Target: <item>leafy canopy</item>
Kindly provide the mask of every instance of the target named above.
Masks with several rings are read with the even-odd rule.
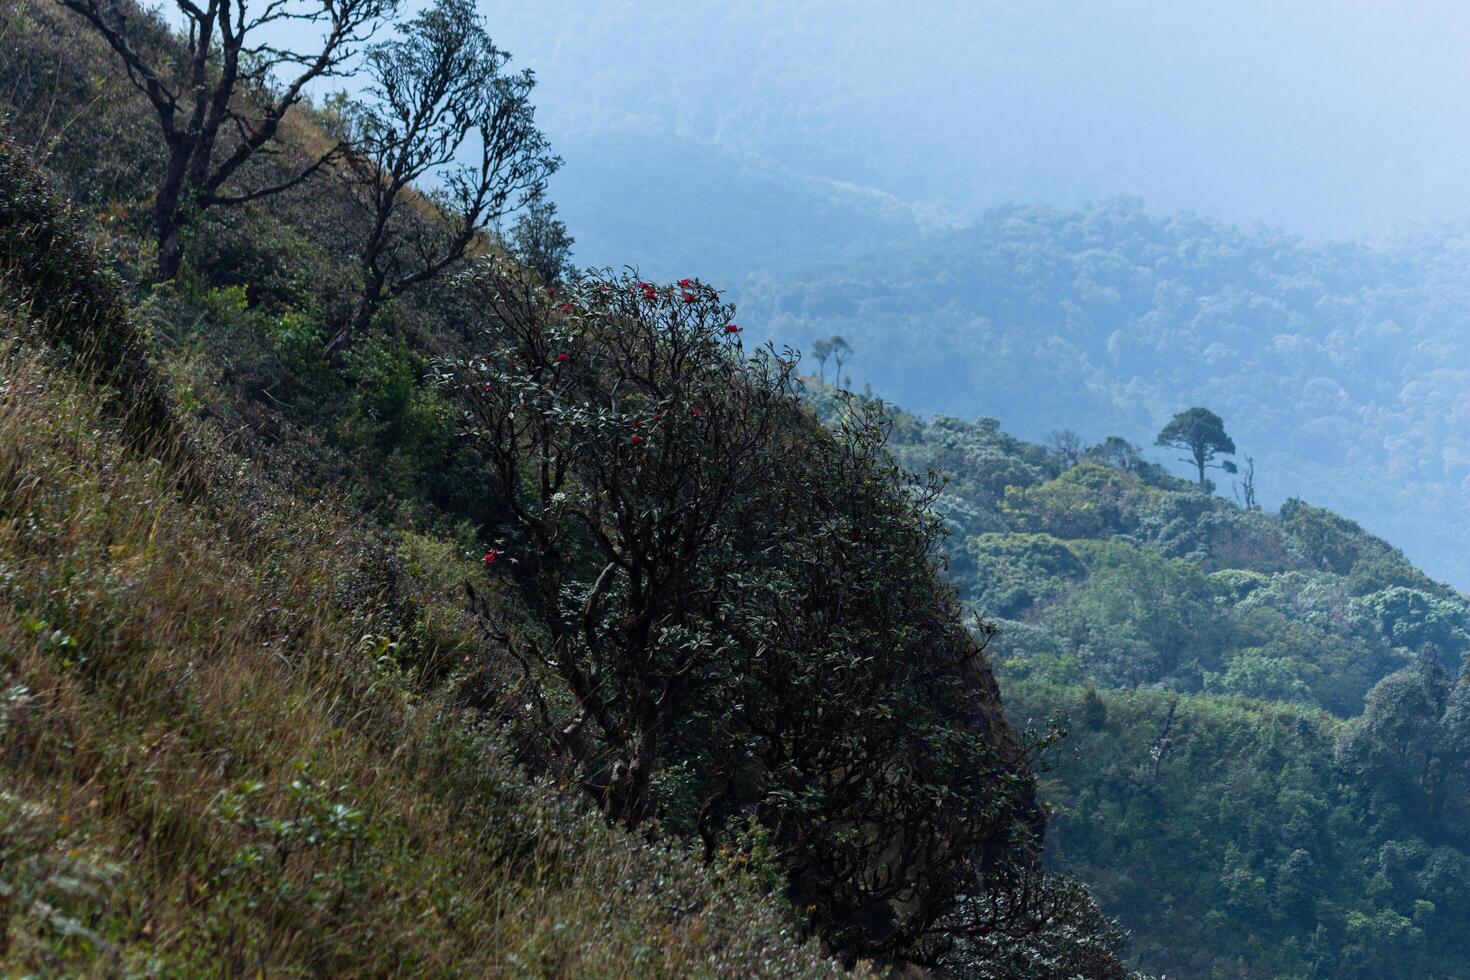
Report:
[[[1202,407],[1194,407],[1175,415],[1157,436],[1156,445],[1181,449],[1190,454],[1182,461],[1194,463],[1198,467],[1199,483],[1203,486],[1206,482],[1205,471],[1218,454],[1233,455],[1237,448],[1225,430],[1223,421],[1218,415]],[[1218,468],[1233,474],[1237,470],[1233,463],[1225,461]]]

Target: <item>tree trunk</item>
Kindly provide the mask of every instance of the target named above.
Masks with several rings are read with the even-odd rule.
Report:
[[[636,739],[630,758],[619,759],[613,766],[605,793],[604,810],[607,817],[630,827],[635,826],[652,814],[649,796],[649,785],[656,754],[657,735],[651,731],[646,731]]]
[[[157,274],[160,281],[172,280],[178,273],[181,264],[180,223],[180,211],[185,183],[185,156],[176,150],[171,156],[156,195],[153,210],[157,247]]]
[[[337,360],[355,338],[366,332],[370,324],[379,300],[373,297],[381,297],[382,289],[382,280],[376,280],[369,283],[358,302],[350,319],[343,324],[328,341],[325,350],[328,360],[333,361]]]

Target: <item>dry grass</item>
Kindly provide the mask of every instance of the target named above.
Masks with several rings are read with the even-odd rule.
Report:
[[[236,974],[674,976],[826,973],[831,967],[792,940],[783,921],[736,875],[608,829],[550,786],[535,784],[509,764],[494,732],[478,729],[436,695],[414,694],[380,651],[393,641],[382,608],[357,597],[373,548],[327,504],[305,505],[277,496],[234,463],[218,459],[209,498],[181,503],[163,466],[124,446],[99,410],[96,393],[13,354],[0,371],[0,929],[0,971],[51,974]]]

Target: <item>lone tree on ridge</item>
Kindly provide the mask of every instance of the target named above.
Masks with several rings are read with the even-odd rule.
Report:
[[[1206,486],[1206,469],[1219,469],[1232,474],[1237,472],[1237,466],[1226,459],[1215,465],[1211,465],[1219,454],[1233,455],[1236,450],[1235,444],[1225,430],[1223,420],[1216,414],[1202,407],[1193,407],[1174,416],[1158,435],[1155,445],[1181,449],[1189,453],[1181,461],[1192,463],[1197,467],[1200,486]]]

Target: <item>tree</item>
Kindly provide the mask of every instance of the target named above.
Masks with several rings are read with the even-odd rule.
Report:
[[[1240,484],[1235,487],[1235,494],[1242,507],[1247,510],[1260,510],[1257,500],[1254,461],[1253,457],[1246,455],[1245,460],[1246,464]]]
[[[523,576],[548,630],[544,642],[507,638],[508,648],[527,667],[559,674],[579,705],[572,716],[552,722],[549,705],[540,706],[556,752],[584,769],[583,784],[611,818],[635,825],[651,815],[650,783],[677,706],[687,706],[701,666],[721,649],[707,640],[709,599],[722,585],[723,565],[711,560],[739,530],[729,519],[732,502],[770,480],[767,458],[780,420],[792,411],[793,366],[787,361],[738,358],[739,333],[714,291],[691,281],[672,290],[604,275],[587,277],[553,300],[526,269],[494,259],[478,266],[471,281],[472,295],[485,316],[494,354],[445,364],[445,379],[462,394],[468,436],[489,461],[509,510]]]
[[[766,348],[746,351],[716,291],[692,279],[665,287],[605,272],[588,274],[550,296],[524,266],[486,258],[469,278],[472,299],[484,313],[488,354],[440,362],[440,379],[462,408],[465,435],[488,462],[508,517],[487,565],[496,574],[510,562],[542,629],[532,632],[491,623],[492,634],[532,681],[557,680],[566,697],[539,694],[541,682],[524,687],[553,759],[615,820],[634,826],[658,815],[701,836],[709,853],[756,838],[785,874],[787,896],[838,954],[933,961],[962,934],[977,938],[992,920],[969,905],[1033,858],[1040,822],[1025,746],[1005,719],[979,643],[964,626],[938,571],[941,526],[933,506],[938,483],[906,477],[886,454],[887,421],[879,406],[848,396],[835,434],[810,415],[797,396],[795,364]],[[653,787],[678,772],[685,803],[661,802]]]
[[[1439,662],[1431,646],[1424,647],[1413,665],[1386,676],[1365,697],[1362,713],[1337,741],[1338,760],[1384,802],[1392,802],[1407,812],[1426,815],[1432,828],[1443,811],[1445,783],[1457,764],[1464,766],[1455,738],[1445,738],[1458,722],[1464,695]],[[1453,725],[1443,725],[1453,694],[1457,694]]]
[[[1200,486],[1206,486],[1206,469],[1215,468],[1230,473],[1236,473],[1235,463],[1223,460],[1217,467],[1209,465],[1220,454],[1234,455],[1236,446],[1225,431],[1222,419],[1211,411],[1200,407],[1195,407],[1175,415],[1158,435],[1155,445],[1185,450],[1190,455],[1180,460],[1196,464]]]
[[[1137,472],[1143,467],[1144,462],[1137,448],[1123,438],[1116,436],[1109,436],[1101,443],[1087,450],[1087,456],[1097,459],[1114,468],[1126,472]]]
[[[286,161],[274,146],[287,113],[302,100],[308,83],[339,75],[384,18],[396,10],[398,0],[268,0],[252,11],[249,0],[173,0],[186,25],[186,36],[158,38],[164,30],[157,17],[124,0],[56,0],[91,24],[122,62],[130,82],[148,99],[157,120],[165,152],[153,205],[158,275],[165,280],[177,274],[181,259],[179,234],[188,209],[243,203],[294,188],[337,158],[344,148],[338,143],[301,161]],[[248,164],[266,157],[275,163],[277,172],[263,183],[233,191],[226,189]],[[288,30],[294,38],[320,30],[319,40],[308,49],[276,46],[275,40]]]
[[[1083,453],[1083,441],[1081,436],[1073,430],[1067,429],[1058,429],[1049,433],[1047,437],[1047,446],[1060,462],[1063,469],[1071,468],[1079,462]]]
[[[368,327],[376,310],[385,301],[438,276],[462,259],[486,228],[504,214],[542,196],[547,178],[561,165],[535,124],[529,96],[534,86],[533,72],[504,73],[509,57],[492,43],[471,0],[439,0],[399,29],[399,37],[372,47],[365,64],[372,83],[366,99],[355,103],[347,115],[352,153],[342,172],[368,228],[359,250],[362,289],[356,310],[327,343],[328,355],[337,355]]]
[[[842,367],[845,360],[849,360],[853,354],[853,348],[841,335],[834,335],[829,341],[831,355],[835,363],[835,383],[842,384]]]
[[[532,198],[512,230],[511,241],[512,250],[520,261],[535,272],[545,284],[552,285],[570,279],[574,272],[570,257],[574,238],[569,235],[565,224],[556,217],[556,205],[541,193]]]
[[[816,339],[810,346],[809,352],[819,363],[819,380],[825,381],[825,365],[827,361],[833,354],[833,348],[831,340],[825,339]]]

